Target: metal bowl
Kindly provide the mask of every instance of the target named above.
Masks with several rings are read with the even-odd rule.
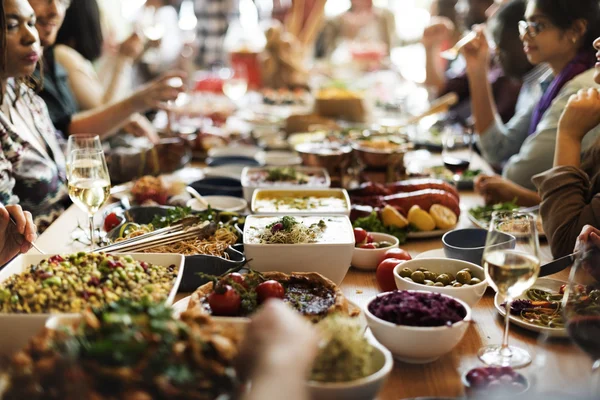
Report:
[[[402,143],[391,149],[379,149],[365,146],[363,141],[359,140],[353,142],[351,146],[354,150],[359,160],[368,167],[374,167],[379,168],[400,165],[404,163],[404,156],[408,150],[413,146],[409,143]]]
[[[353,150],[351,146],[325,142],[325,143],[320,142],[318,143],[304,143],[296,145],[295,149],[299,154],[304,165],[309,166],[326,168],[330,173],[348,167],[352,159],[352,154]]]

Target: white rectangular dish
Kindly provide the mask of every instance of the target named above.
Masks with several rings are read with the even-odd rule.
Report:
[[[332,188],[324,189],[304,189],[277,188],[273,189],[256,189],[252,197],[251,210],[253,214],[262,215],[344,215],[349,216],[351,207],[349,195],[345,189]]]
[[[277,180],[271,181],[265,180],[270,170],[280,170],[287,167],[247,167],[243,169],[241,177],[241,182],[243,189],[243,193],[244,197],[249,204],[251,203],[254,190],[260,188],[267,188],[276,189],[280,188],[301,189],[316,189],[329,188],[331,184],[330,177],[326,169],[317,167],[293,166],[289,166],[298,173],[307,176],[306,182],[301,183],[290,181],[281,181]]]
[[[43,328],[48,318],[54,315],[70,316],[77,315],[73,313],[59,313],[55,314],[47,313],[4,313],[0,312],[0,325],[2,328],[0,334],[0,356],[9,355],[22,348],[26,345],[29,339]],[[173,303],[183,275],[185,256],[176,254],[130,253],[132,254],[119,254],[118,256],[130,256],[135,260],[152,264],[167,267],[174,264],[178,269],[178,274],[165,302],[169,305]],[[25,272],[29,267],[55,255],[53,254],[26,254],[16,258],[0,271],[0,285],[4,282],[11,276]]]
[[[281,219],[281,215],[251,215],[246,218],[244,229],[244,250],[250,268],[263,272],[268,271],[278,271],[286,273],[297,272],[318,272],[339,285],[345,276],[351,264],[355,241],[352,226],[347,216],[319,216],[309,215],[295,216],[294,218],[307,226],[318,223],[322,220],[326,224],[322,234],[315,243],[287,244],[263,244],[258,237],[261,229]]]

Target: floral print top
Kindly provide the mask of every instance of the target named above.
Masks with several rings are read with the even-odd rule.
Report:
[[[14,101],[16,97],[16,91],[20,90],[20,97],[15,104],[15,111],[22,115],[31,115],[37,131],[33,136],[40,136],[42,140],[36,144],[27,139],[29,136],[17,132],[9,117],[0,110],[0,202],[5,205],[12,204],[19,204],[26,210],[31,212],[39,232],[48,227],[62,212],[70,203],[68,196],[66,181],[65,161],[60,142],[62,138],[55,129],[50,119],[45,103],[29,88],[24,85],[16,87],[14,81],[9,81],[5,101]]]

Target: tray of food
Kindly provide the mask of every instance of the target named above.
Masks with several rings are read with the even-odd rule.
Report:
[[[253,195],[251,205],[251,210],[253,214],[272,214],[299,215],[304,214],[327,215],[350,215],[350,200],[346,189],[318,189],[308,190],[286,189],[256,189]]]

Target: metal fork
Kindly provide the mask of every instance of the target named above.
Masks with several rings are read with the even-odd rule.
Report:
[[[31,243],[32,247],[36,249],[40,254],[47,254],[43,251],[32,242]],[[11,215],[9,215],[10,220],[16,228],[17,224],[16,222]]]

